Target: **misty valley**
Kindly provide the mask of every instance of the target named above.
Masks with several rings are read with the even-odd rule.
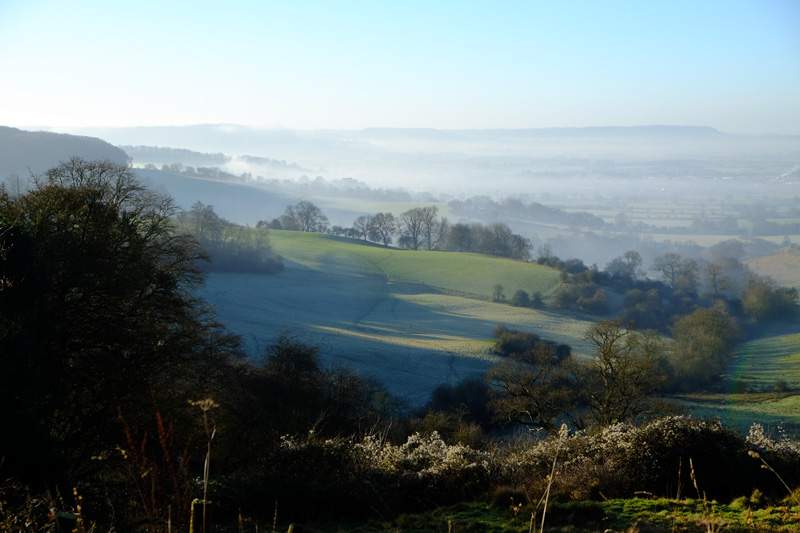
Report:
[[[800,531],[800,3],[796,0],[675,0],[390,2],[296,1],[160,2],[153,0],[0,0],[0,533],[712,533]]]
[[[390,515],[468,500],[495,486],[490,506],[451,511],[452,516],[473,511],[502,522],[504,501],[523,503],[538,461],[562,446],[604,464],[610,453],[621,466],[579,489],[564,471],[556,489],[587,499],[627,496],[623,478],[657,494],[668,471],[681,472],[704,453],[703,468],[727,468],[740,447],[762,450],[790,472],[800,428],[800,322],[798,318],[800,256],[800,142],[792,137],[733,164],[715,157],[657,164],[616,148],[615,160],[582,158],[576,146],[610,147],[616,142],[668,152],[695,139],[728,149],[762,150],[764,139],[729,139],[717,132],[675,128],[501,132],[348,131],[349,147],[328,162],[330,171],[317,160],[344,139],[344,133],[255,132],[226,127],[224,149],[252,150],[252,137],[269,139],[277,154],[259,155],[200,151],[219,127],[171,128],[167,137],[182,148],[135,144],[164,130],[109,130],[120,148],[91,137],[2,129],[4,347],[43,355],[34,365],[7,360],[4,386],[9,404],[33,396],[60,403],[91,380],[92,402],[71,415],[38,402],[12,419],[24,427],[69,422],[45,449],[9,450],[13,457],[47,454],[49,464],[83,464],[83,448],[69,448],[66,440],[91,431],[116,439],[116,423],[87,429],[83,417],[120,421],[125,441],[105,461],[128,461],[154,482],[169,475],[190,494],[189,463],[174,464],[169,457],[178,435],[158,424],[162,460],[145,455],[148,419],[178,398],[209,390],[208,403],[196,404],[203,419],[238,432],[250,452],[224,441],[227,483],[259,483],[235,499],[266,498],[294,521],[303,516],[323,525],[335,515],[357,521],[362,512],[331,500],[324,487],[340,484],[346,467],[358,494],[363,480],[421,468],[416,488],[401,482],[381,505]],[[383,174],[371,181],[370,153],[389,151],[396,168],[413,175],[420,146],[475,150],[474,158],[447,151],[419,155],[440,160],[444,179],[418,189]],[[629,476],[628,439],[662,439],[676,432],[684,437],[659,460],[678,463]],[[569,141],[573,154],[543,162],[489,152],[506,141],[520,147]],[[762,489],[757,476],[723,488],[710,473],[703,483],[720,498]],[[154,486],[153,500],[142,499],[144,513],[164,513],[163,500],[189,506],[173,488]],[[315,461],[318,453],[339,464],[330,474],[301,474],[299,462]],[[266,452],[274,466],[239,473],[235,462]],[[569,499],[553,505],[555,525],[572,519]],[[628,519],[611,505],[600,504],[596,512],[621,524]],[[29,338],[30,327],[58,320],[57,330]],[[127,368],[123,383],[106,377],[106,364]],[[50,388],[60,380],[57,368],[74,375],[67,390]],[[314,504],[307,516],[294,502],[292,490]],[[596,440],[609,438],[616,448],[584,449]],[[448,185],[460,172],[499,179],[468,179]],[[102,354],[118,345],[125,363]],[[144,389],[152,407],[135,412]],[[83,340],[57,346],[80,329]],[[637,513],[653,521],[656,504]],[[744,454],[741,469],[761,466]],[[33,389],[20,375],[39,376]],[[74,350],[69,363],[54,354]],[[171,383],[163,398],[154,386]],[[353,168],[353,152],[366,163]],[[609,186],[586,188],[586,180]],[[594,518],[580,518],[591,531]]]

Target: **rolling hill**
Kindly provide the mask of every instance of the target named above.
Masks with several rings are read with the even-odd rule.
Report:
[[[27,178],[31,173],[39,174],[75,156],[88,160],[107,160],[121,164],[128,163],[128,156],[124,151],[98,138],[38,131],[34,132],[0,126],[0,179],[14,177]]]
[[[271,230],[270,239],[276,252],[283,257],[287,269],[276,275],[210,274],[200,294],[214,306],[222,323],[244,338],[249,352],[255,358],[280,334],[287,334],[320,347],[323,360],[331,366],[347,366],[381,381],[395,394],[414,404],[424,403],[437,385],[481,374],[496,358],[490,351],[492,330],[499,323],[539,333],[546,338],[570,344],[580,356],[589,353],[582,335],[592,322],[575,317],[545,311],[518,308],[488,300],[493,285],[502,282],[508,295],[518,288],[549,294],[560,284],[558,271],[543,266],[476,254],[398,250],[317,234]]]
[[[259,220],[272,218],[280,215],[286,206],[297,202],[299,198],[290,197],[280,192],[242,183],[236,183],[197,178],[176,173],[157,170],[136,169],[135,172],[143,184],[156,191],[171,196],[179,208],[188,209],[197,201],[214,207],[215,212],[224,218],[238,224],[255,225]]]
[[[747,265],[757,273],[768,276],[772,278],[782,285],[789,287],[796,287],[800,288],[800,251],[795,247],[784,249],[774,254],[756,258],[746,261]]]
[[[323,268],[327,265],[336,270],[358,271],[385,276],[389,282],[423,285],[442,291],[452,292],[480,298],[489,298],[495,284],[502,283],[509,295],[518,289],[546,294],[555,289],[559,283],[559,274],[555,269],[515,260],[472,253],[415,251],[391,248],[318,234],[283,231],[271,231],[270,235],[272,244],[278,254],[289,260],[311,268]]]

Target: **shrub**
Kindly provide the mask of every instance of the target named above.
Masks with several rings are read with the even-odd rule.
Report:
[[[431,395],[431,399],[427,406],[428,411],[448,413],[456,415],[459,421],[473,422],[484,428],[488,428],[491,424],[491,413],[488,406],[489,398],[489,386],[481,379],[466,379],[455,385],[443,384],[436,388]]]
[[[550,350],[557,359],[561,360],[565,359],[571,355],[571,346],[563,344],[556,344],[555,342],[542,339],[534,333],[510,329],[502,325],[497,325],[494,331],[495,342],[493,348],[494,352],[501,356],[512,357],[529,354],[539,348]]]
[[[505,297],[504,288],[502,284],[497,284],[493,286],[491,298],[493,302],[501,302],[505,301]]]
[[[544,307],[544,303],[542,294],[538,290],[532,294],[530,304],[531,308],[540,309]]]
[[[787,440],[774,440],[765,436],[763,429],[753,429],[747,440],[715,423],[678,416],[657,419],[641,426],[618,424],[607,427],[593,434],[578,431],[568,438],[562,450],[563,459],[557,473],[553,489],[558,496],[576,499],[610,497],[632,497],[636,491],[647,491],[656,495],[674,497],[677,493],[680,478],[683,496],[692,494],[689,470],[689,458],[694,464],[699,487],[711,499],[728,500],[759,488],[774,495],[781,494],[781,488],[746,452],[754,447],[769,455],[770,462],[791,484],[800,481],[800,445]],[[553,438],[512,449],[500,460],[503,484],[528,484],[532,493],[540,493],[557,444]]]
[[[530,307],[530,298],[527,292],[519,288],[513,295],[510,302],[512,306],[523,307]]]
[[[461,444],[447,445],[437,432],[426,435],[415,433],[402,444],[394,444],[372,435],[359,439],[334,438],[322,440],[311,433],[303,437],[283,437],[280,448],[262,462],[260,470],[243,472],[234,480],[238,493],[252,501],[280,501],[285,519],[310,518],[323,516],[350,517],[370,515],[375,512],[392,515],[405,511],[414,511],[476,498],[488,490],[494,468],[491,454]]]

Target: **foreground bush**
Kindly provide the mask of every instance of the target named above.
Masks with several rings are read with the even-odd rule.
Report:
[[[239,473],[227,481],[245,498],[255,502],[278,501],[284,515],[295,520],[317,517],[360,517],[390,515],[400,512],[434,507],[477,498],[486,493],[493,475],[494,462],[490,454],[459,444],[448,446],[436,432],[428,435],[412,434],[404,444],[393,444],[373,435],[359,439],[343,438],[322,439],[311,433],[300,438],[284,437],[279,448],[256,469]]]
[[[738,496],[749,494],[757,488],[773,496],[785,495],[785,491],[773,474],[763,469],[747,452],[758,448],[793,487],[800,483],[800,446],[768,440],[761,431],[754,433],[763,436],[761,442],[750,442],[718,423],[677,416],[661,418],[640,426],[617,424],[591,434],[583,432],[572,434],[563,443],[553,489],[558,496],[567,499],[601,499],[613,497],[631,497],[641,492],[664,497],[691,496],[728,501]],[[503,480],[510,484],[526,486],[531,494],[540,495],[559,441],[551,438],[530,446],[520,446],[507,452],[500,462]],[[697,481],[699,496],[692,480],[693,474]]]

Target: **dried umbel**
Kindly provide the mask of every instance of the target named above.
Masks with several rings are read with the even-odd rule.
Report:
[[[190,400],[188,403],[194,407],[198,407],[202,412],[206,413],[214,409],[219,407],[219,405],[214,399],[210,398],[207,398],[199,400]]]
[[[199,400],[189,401],[190,405],[197,407],[202,411],[203,423],[207,441],[207,448],[205,456],[203,474],[203,487],[202,512],[202,531],[205,533],[207,524],[208,486],[209,486],[210,466],[212,443],[216,434],[216,426],[210,421],[208,416],[209,412],[219,406],[211,397]],[[192,514],[191,518],[193,518],[194,513],[192,509]]]

